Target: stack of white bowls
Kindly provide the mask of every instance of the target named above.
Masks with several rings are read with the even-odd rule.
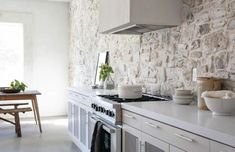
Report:
[[[193,90],[189,90],[177,89],[179,90],[175,90],[175,94],[173,96],[173,102],[177,104],[187,105],[191,103],[192,102],[194,97],[193,98],[192,91]]]

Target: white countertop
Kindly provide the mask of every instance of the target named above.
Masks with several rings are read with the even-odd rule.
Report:
[[[98,95],[108,95],[117,94],[117,90],[111,90],[97,89],[93,89],[90,87],[72,87],[68,88],[68,90],[73,91],[77,93],[79,93],[86,96],[94,97]]]
[[[176,127],[185,130],[202,136],[228,145],[235,147],[235,116],[213,116],[210,111],[203,111],[198,109],[196,105],[178,105],[171,102],[150,102],[122,103],[122,108],[124,109],[150,118]]]

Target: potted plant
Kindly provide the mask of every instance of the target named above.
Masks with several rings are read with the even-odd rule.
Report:
[[[15,80],[11,82],[9,87],[2,87],[0,88],[0,92],[7,93],[17,93],[21,91],[25,91],[25,87],[26,89],[27,87],[24,83],[17,80]]]
[[[17,80],[15,80],[10,83],[10,88],[13,89],[21,91],[25,91],[25,90],[27,87],[24,83]]]
[[[102,65],[98,68],[100,68],[99,79],[101,83],[100,88],[104,88],[103,87],[106,89],[113,89],[114,87],[114,83],[110,76],[113,72],[114,74],[112,67],[110,65],[106,64],[100,64]]]

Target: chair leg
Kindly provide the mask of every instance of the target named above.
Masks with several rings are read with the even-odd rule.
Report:
[[[21,137],[22,136],[21,133],[21,128],[20,123],[19,114],[17,111],[15,114],[15,129],[17,136],[17,137]]]

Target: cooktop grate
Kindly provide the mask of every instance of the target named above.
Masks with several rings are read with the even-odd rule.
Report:
[[[132,99],[127,99],[119,98],[118,95],[97,95],[100,97],[114,101],[119,103],[130,102],[140,102],[155,101],[167,101],[171,100],[171,97],[167,96],[154,96],[146,95],[142,95],[142,98]]]

